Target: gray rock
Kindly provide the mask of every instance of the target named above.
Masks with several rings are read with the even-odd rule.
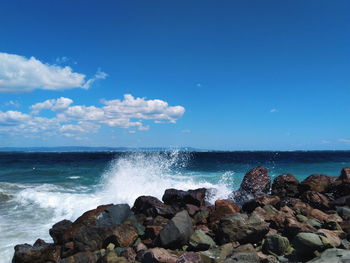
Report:
[[[300,232],[302,233],[297,234],[294,239],[292,243],[294,248],[295,248],[297,254],[302,257],[307,257],[313,255],[314,251],[318,251],[320,252],[326,249],[331,247],[331,245],[329,241],[326,237],[312,233]]]
[[[180,248],[188,242],[190,237],[194,232],[191,219],[187,211],[184,210],[176,214],[169,222],[161,231],[159,236],[162,247],[173,249],[171,248]]]
[[[263,246],[263,250],[265,254],[269,254],[278,255],[278,256],[283,255],[289,251],[290,245],[289,241],[287,238],[277,234],[273,235],[267,236],[264,242]]]
[[[332,248],[330,249],[328,249],[323,252],[322,252],[320,256],[309,261],[306,263],[345,263],[350,262],[350,251],[348,250]]]
[[[226,263],[243,262],[241,263],[259,263],[260,261],[259,257],[253,246],[251,244],[247,244],[238,247],[229,255],[227,257],[223,262]]]
[[[346,206],[338,206],[337,208],[336,206],[337,212],[344,220],[350,220],[350,208]]]
[[[242,244],[249,243],[256,243],[262,240],[269,230],[269,224],[267,223],[258,216],[252,215],[249,217],[245,214],[235,214],[226,217],[221,220],[216,235],[220,244],[231,242],[238,242]]]
[[[183,254],[176,260],[176,263],[203,263],[200,255],[196,253],[192,252],[187,252]]]
[[[96,226],[99,227],[107,227],[119,225],[121,224],[128,218],[133,214],[128,204],[116,204],[118,205],[113,205],[107,208],[107,209],[97,216],[96,221]]]
[[[195,230],[195,231],[191,236],[189,242],[190,248],[195,251],[202,251],[210,249],[208,248],[212,248],[216,245],[212,238],[204,233],[202,230]]]

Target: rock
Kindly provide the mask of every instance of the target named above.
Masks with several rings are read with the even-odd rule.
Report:
[[[301,196],[301,200],[311,205],[312,207],[323,210],[327,210],[330,208],[329,205],[329,199],[324,195],[318,192],[314,191],[305,191]]]
[[[147,216],[155,217],[155,216],[159,215],[169,219],[173,217],[175,215],[176,211],[175,209],[170,206],[165,204],[155,197],[149,196],[141,196],[136,199],[136,200],[132,209],[133,213],[139,214],[141,213]]]
[[[341,239],[346,237],[344,236],[346,235],[343,231],[335,230],[335,231],[324,229],[319,229],[316,233],[322,235],[328,239],[332,247],[339,247],[341,244]]]
[[[347,168],[343,168],[340,175],[337,179],[337,181],[339,181],[343,183],[350,183],[350,167],[345,167]]]
[[[329,202],[329,205],[334,208],[334,207],[339,206],[350,206],[350,195],[346,195],[348,196],[344,196],[337,199]]]
[[[183,254],[177,259],[176,263],[203,263],[200,255],[196,253],[192,252],[187,252]]]
[[[338,263],[342,262],[347,263],[345,262],[350,262],[350,251],[348,250],[332,248],[330,248],[321,253],[320,256],[317,257],[307,262],[308,263]]]
[[[199,230],[195,230],[195,231],[191,236],[189,241],[190,249],[194,251],[202,251],[210,249],[208,248],[212,248],[216,245],[212,238],[204,233],[203,231]]]
[[[62,244],[64,239],[63,236],[66,231],[72,226],[72,222],[68,220],[63,220],[53,225],[51,229],[49,231],[50,236],[52,237],[55,244]]]
[[[229,255],[227,257],[223,262],[226,263],[243,262],[241,263],[259,263],[260,261],[259,257],[253,246],[251,244],[248,244],[240,246],[233,250],[233,252]]]
[[[217,200],[216,199],[214,208],[210,213],[210,222],[216,222],[228,215],[231,215],[239,212],[240,210],[239,206],[234,202],[231,200]]]
[[[350,220],[350,207],[344,206],[340,206],[336,207],[337,212],[343,219],[344,220]]]
[[[197,224],[206,224],[208,220],[207,220],[209,216],[209,211],[207,210],[200,210],[202,211],[198,211],[194,216],[193,219],[196,225]]]
[[[273,235],[267,236],[263,244],[263,246],[262,248],[264,253],[269,254],[277,255],[280,256],[286,254],[290,249],[290,244],[288,239],[287,238],[277,234]]]
[[[180,248],[187,243],[190,237],[193,233],[192,221],[188,214],[185,210],[178,213],[174,216],[160,233],[159,237],[162,247],[167,248]]]
[[[326,190],[327,195],[333,198],[334,199],[336,199],[349,195],[350,191],[350,183],[346,182],[343,182],[339,180],[335,180],[337,181],[331,183]]]
[[[175,255],[167,251],[166,249],[157,247],[158,248],[153,248],[148,250],[148,253],[145,254],[142,262],[146,262],[144,263],[151,262],[172,263],[176,263],[176,261],[178,257]]]
[[[132,212],[128,204],[116,204],[118,205],[113,205],[106,208],[101,214],[100,213],[96,219],[96,226],[99,227],[112,227],[118,225],[120,225],[132,215]]]
[[[306,178],[299,186],[299,191],[303,193],[304,192],[309,191],[324,192],[328,187],[335,179],[335,178],[326,175],[320,174],[313,174]]]
[[[298,186],[299,182],[293,175],[289,174],[284,174],[277,176],[274,180],[272,186],[272,195],[275,195],[283,198],[286,197],[298,197],[299,195]]]
[[[109,252],[103,257],[102,262],[103,263],[126,263],[131,262],[129,261],[124,257],[119,257],[118,255],[115,251],[111,251]]]
[[[164,194],[162,198],[163,202],[168,205],[175,207],[182,208],[186,206],[186,204],[190,204],[194,205],[198,207],[205,206],[205,198],[207,190],[207,189],[203,188],[199,188],[199,189],[184,191],[175,189],[167,189]]]
[[[264,195],[268,193],[270,189],[270,178],[268,174],[268,170],[264,167],[260,166],[253,169],[246,173],[244,177],[240,187],[240,191],[242,191],[252,195],[255,198]]]
[[[96,263],[99,258],[98,257],[96,253],[92,252],[80,252],[68,257],[63,259],[58,263],[83,263],[81,262],[88,263]],[[107,262],[110,263],[112,262]]]
[[[277,196],[263,196],[258,198],[250,200],[242,205],[242,210],[248,213],[250,213],[256,209],[258,207],[264,207],[270,205],[270,206],[272,205],[273,206],[280,202],[280,198]]]
[[[124,248],[129,247],[131,246],[138,237],[138,234],[136,229],[132,226],[127,224],[123,224],[123,225],[116,226],[111,232],[109,236],[103,241],[103,247],[107,247],[109,243],[113,243],[115,246]]]
[[[302,257],[308,258],[308,257],[312,256],[315,251],[321,252],[326,249],[331,247],[331,245],[329,241],[326,237],[312,233],[308,233],[302,232],[298,234],[297,234],[294,239],[292,244],[295,249],[297,254]]]
[[[191,204],[187,204],[186,203],[185,208],[189,214],[191,216],[192,216],[201,209],[197,206]]]
[[[12,262],[15,263],[30,263],[34,262],[39,263],[45,263],[49,261],[57,262],[60,258],[60,247],[52,244],[48,244],[44,242],[40,242],[40,244],[36,242],[36,244],[32,246],[28,244],[16,245],[14,249],[15,251]]]
[[[160,231],[165,227],[161,226],[155,226],[151,225],[153,226],[147,226],[145,231],[145,235],[144,235],[143,239],[149,239],[154,240],[158,235],[159,237]]]
[[[238,242],[242,244],[249,243],[257,243],[263,239],[265,235],[269,232],[269,224],[267,223],[259,217],[254,215],[248,216],[244,214],[233,214],[235,215],[228,216],[224,218],[220,221],[219,227],[216,231],[216,237],[221,245],[222,244],[230,242]]]

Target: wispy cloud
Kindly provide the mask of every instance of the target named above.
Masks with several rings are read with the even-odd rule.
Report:
[[[129,94],[125,94],[123,100],[101,100],[102,106],[100,107],[95,106],[73,105],[73,100],[68,98],[62,97],[56,99],[52,99],[37,103],[30,107],[31,113],[26,113],[15,111],[0,111],[0,132],[4,132],[13,134],[30,133],[44,133],[48,135],[62,135],[68,137],[79,136],[82,134],[98,132],[101,126],[131,129],[132,134],[136,129],[143,131],[150,129],[150,125],[144,125],[144,121],[152,120],[155,123],[167,122],[168,123],[175,123],[185,113],[185,108],[181,106],[169,106],[167,102],[158,99],[150,100],[143,98],[136,98]],[[43,110],[49,110],[56,115],[51,118],[47,118],[40,115]]]
[[[180,131],[183,133],[191,133],[191,130],[187,129],[184,129]]]
[[[103,79],[107,77],[107,74],[99,70],[93,78],[86,80],[85,74],[73,72],[72,68],[68,66],[63,67],[56,65],[50,65],[42,62],[34,57],[28,58],[14,54],[2,53],[0,51],[0,92],[10,92],[17,93],[28,92],[36,89],[51,90],[63,90],[75,88],[79,88],[88,89],[95,80],[99,79]]]
[[[270,110],[270,113],[274,113],[278,112],[278,109],[274,108]]]
[[[326,140],[321,140],[321,144],[330,144],[331,142],[332,141]]]
[[[18,108],[21,106],[19,102],[17,101],[16,101],[11,100],[4,103],[5,106],[10,106]]]
[[[338,139],[338,142],[346,143],[350,143],[350,139]]]

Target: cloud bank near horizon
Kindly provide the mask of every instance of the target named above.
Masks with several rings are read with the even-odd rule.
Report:
[[[108,75],[104,72],[98,70],[96,74],[91,78],[86,80],[86,75],[81,73],[73,72],[72,68],[68,66],[61,66],[44,63],[34,57],[27,58],[19,55],[0,52],[0,93],[20,93],[29,92],[37,89],[48,90],[64,90],[76,88],[88,89],[97,79],[105,79]]]
[[[6,111],[0,111],[0,132],[14,135],[23,134],[38,134],[46,136],[64,136],[79,139],[81,135],[97,132],[103,126],[143,131],[148,130],[150,126],[144,124],[144,121],[152,121],[155,123],[175,123],[185,113],[185,108],[181,106],[171,106],[165,101],[157,99],[149,100],[142,98],[136,98],[130,94],[125,94],[122,100],[118,99],[112,100],[101,100],[102,107],[79,105],[73,105],[74,101],[69,98],[63,97],[43,101],[30,106],[30,112],[26,113],[12,110]],[[45,111],[49,111],[55,115],[51,118],[45,117]]]

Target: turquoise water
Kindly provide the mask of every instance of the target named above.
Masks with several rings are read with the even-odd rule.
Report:
[[[84,212],[101,204],[112,203],[127,203],[131,205],[139,195],[152,195],[161,198],[166,188],[191,189],[202,187],[211,188],[213,193],[212,199],[225,198],[238,187],[244,175],[249,169],[261,165],[268,167],[270,175],[274,177],[282,173],[292,173],[300,180],[313,173],[321,173],[334,176],[338,176],[342,168],[350,165],[350,151],[320,152],[202,152],[194,153],[173,151],[171,152],[87,153],[0,153],[0,234],[0,263],[7,263],[11,261],[14,245],[20,243],[32,243],[39,237],[49,242],[48,230],[54,223],[63,219],[74,220]]]

